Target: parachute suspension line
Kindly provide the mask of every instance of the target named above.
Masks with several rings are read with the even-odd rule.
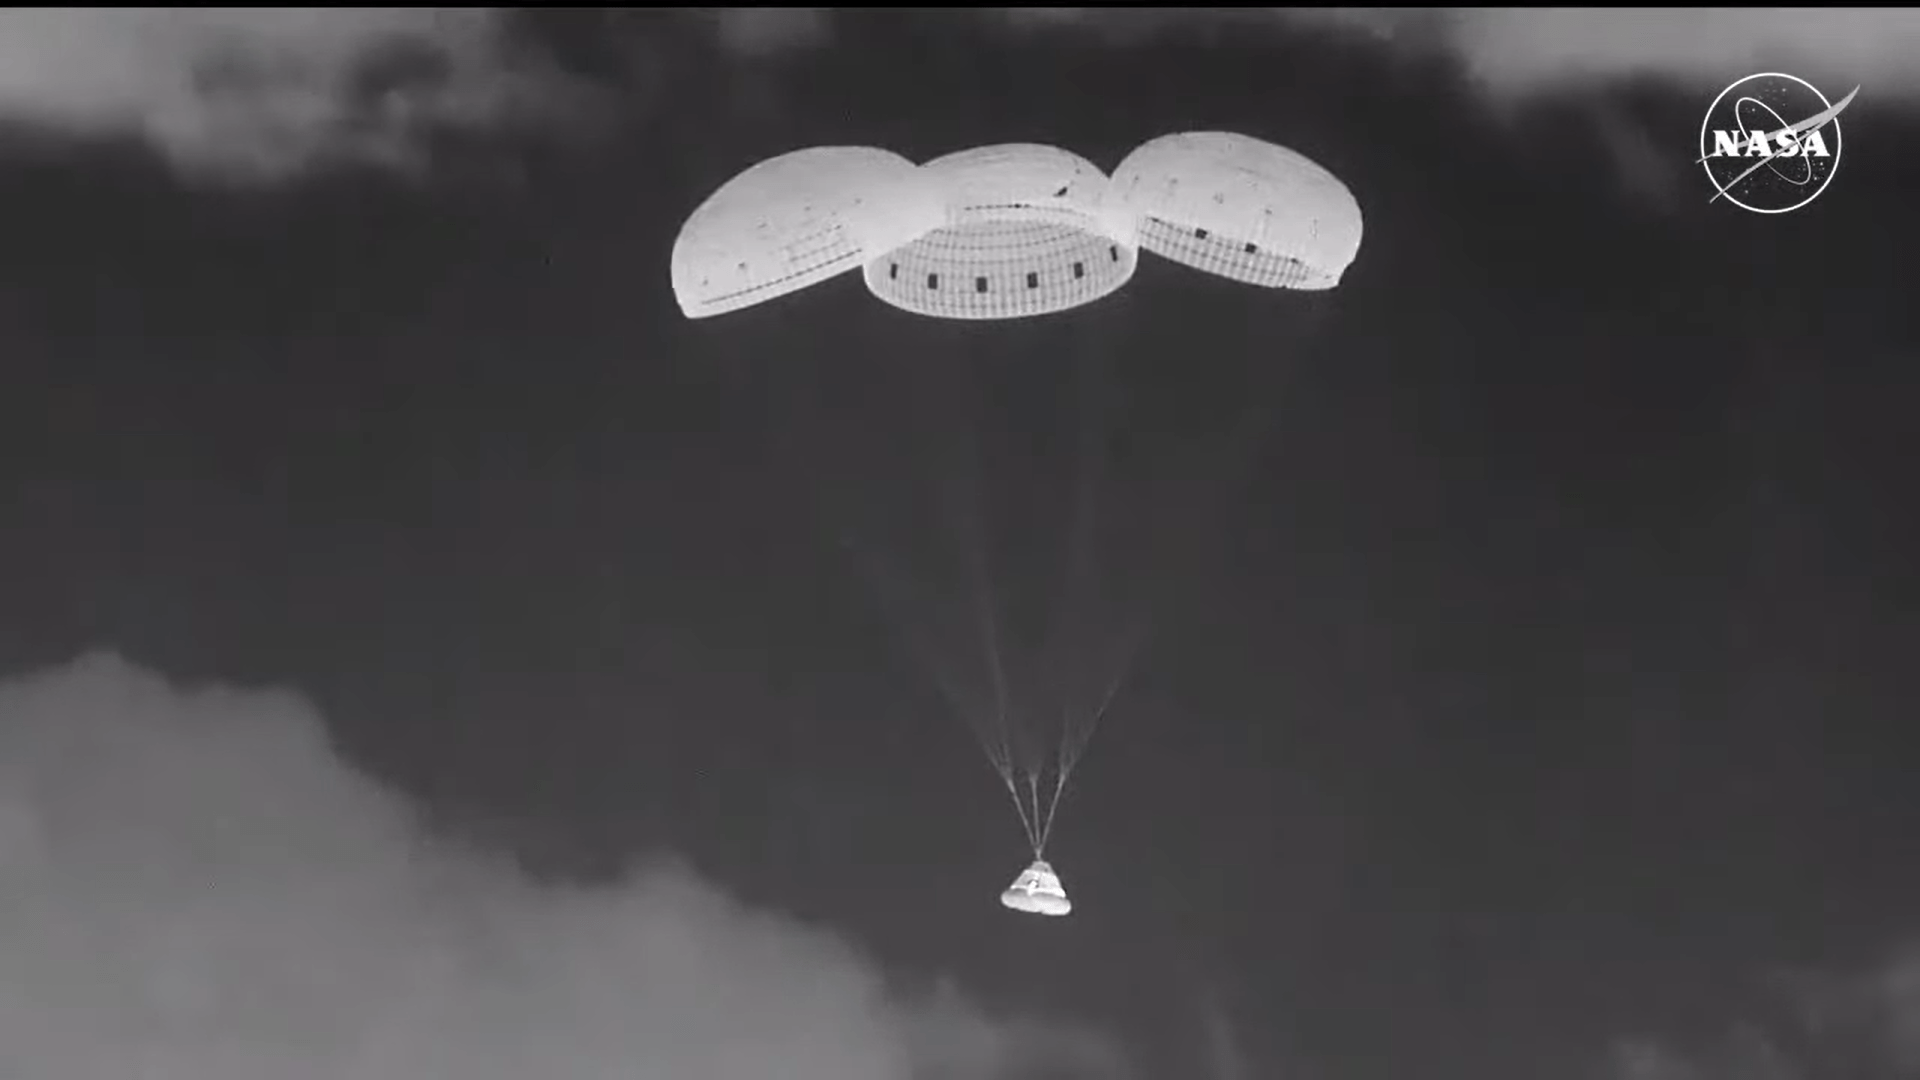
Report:
[[[1039,858],[1043,843],[1038,824],[1033,814],[1030,814],[1018,791],[1013,778],[1011,766],[997,769],[1007,789],[1022,823],[1025,836],[1036,857]]]
[[[1105,462],[1099,451],[1103,428],[1096,395],[1100,385],[1092,357],[1082,356],[1076,367],[1076,395],[1080,422],[1078,426],[1079,443],[1076,454],[1075,517],[1069,539],[1067,580],[1070,596],[1084,602],[1095,572],[1094,537],[1098,522],[1097,500]],[[1085,672],[1078,663],[1070,674],[1069,693],[1062,695],[1061,733],[1058,760],[1061,785],[1096,723],[1104,703],[1085,724],[1075,724],[1073,697]],[[1080,604],[1070,601],[1067,610],[1085,616]],[[1079,658],[1080,650],[1073,649],[1074,655]]]
[[[1040,827],[1038,842],[1036,846],[1036,857],[1043,850],[1049,840],[1053,824],[1056,818],[1058,806],[1070,769],[1063,759],[1056,771],[1054,787]]]
[[[1004,699],[988,710],[968,694],[952,663],[922,621],[911,617],[915,592],[911,576],[892,566],[882,554],[863,542],[849,512],[824,493],[834,488],[815,475],[823,470],[811,442],[802,436],[780,439],[785,452],[775,456],[781,461],[797,467],[798,478],[811,495],[808,519],[820,532],[830,532],[833,544],[847,554],[857,577],[870,590],[884,619],[905,639],[908,653],[923,666],[949,710],[967,724],[1013,803],[1029,846],[1037,853],[1040,847],[1037,807],[1030,810],[1014,781],[1015,764],[1006,722]],[[804,416],[824,423],[824,409],[811,384],[803,380],[784,397],[798,401]]]
[[[1083,356],[1075,366],[1074,388],[1077,444],[1073,458],[1072,518],[1067,536],[1060,598],[1053,617],[1053,647],[1048,652],[1058,654],[1063,667],[1068,665],[1068,657],[1077,659],[1080,651],[1071,646],[1075,636],[1085,626],[1083,607],[1094,571],[1093,537],[1097,522],[1097,497],[1102,474],[1099,450],[1101,430],[1094,398],[1095,382],[1091,359]],[[1064,674],[1069,691],[1081,673],[1076,663]]]
[[[948,708],[972,728],[985,749],[986,736],[978,726],[979,707],[962,689],[963,683],[924,622],[911,616],[915,599],[911,576],[889,564],[882,554],[863,541],[853,513],[835,494],[840,486],[825,480],[833,471],[823,459],[818,443],[835,428],[817,380],[803,377],[780,379],[781,365],[774,365],[775,377],[767,382],[772,394],[768,404],[786,405],[799,420],[800,427],[774,427],[776,461],[793,470],[801,488],[811,496],[806,500],[810,524],[848,556],[856,576],[872,595],[880,614],[906,642],[910,656],[924,667]],[[987,754],[998,770],[1003,767],[990,748]]]
[[[1037,857],[1042,844],[1037,816],[1037,802],[1031,811],[1014,780],[1015,765],[1003,713],[988,712],[968,700],[950,666],[942,661],[941,653],[912,620],[896,616],[895,621],[928,670],[950,709],[973,729],[985,755],[1007,790],[1021,822],[1024,835]],[[897,577],[887,574],[882,560],[875,554],[863,551],[850,532],[843,535],[843,544],[854,552],[857,561],[886,606],[895,607],[904,587]],[[889,610],[889,614],[898,616],[898,611]],[[998,723],[989,722],[997,716]]]
[[[841,533],[840,542],[852,555],[852,560],[880,602],[882,612],[906,640],[910,653],[923,665],[949,709],[972,729],[983,751],[996,771],[1011,781],[1012,759],[1003,734],[996,740],[995,733],[985,721],[991,715],[963,690],[964,684],[924,627],[904,613],[910,604],[904,575],[890,571],[879,554],[866,550],[850,529]]]
[[[1054,781],[1043,810],[1036,777],[1034,795],[1039,834],[1036,856],[1046,847],[1063,790],[1076,758],[1073,689],[1080,679],[1079,650],[1071,644],[1086,624],[1082,608],[1094,570],[1093,537],[1096,525],[1098,495],[1105,462],[1100,452],[1103,427],[1097,395],[1098,383],[1091,358],[1082,356],[1074,366],[1072,391],[1076,420],[1076,445],[1072,460],[1073,479],[1071,497],[1072,516],[1067,536],[1060,596],[1053,615],[1048,653],[1063,670],[1061,697],[1061,730],[1054,766]]]
[[[1009,719],[1009,693],[1001,647],[996,598],[981,517],[978,472],[981,453],[970,424],[963,424],[966,435],[961,470],[964,490],[950,495],[947,508],[957,532],[970,581],[970,591],[977,628],[994,698],[993,715],[1002,753],[1010,760],[1014,757]]]
[[[1152,623],[1144,616],[1136,620],[1125,637],[1116,657],[1105,687],[1095,707],[1085,714],[1084,722],[1067,728],[1063,736],[1061,755],[1063,770],[1070,772],[1084,752],[1093,732],[1107,711],[1131,672],[1137,655],[1150,633]]]
[[[1011,758],[1012,750],[1009,723],[1009,696],[1004,666],[1001,656],[998,624],[990,575],[980,543],[969,544],[976,615],[982,638],[982,645],[994,695],[994,714],[1003,752]]]
[[[776,388],[776,398],[793,404],[807,431],[776,428],[777,460],[793,469],[800,486],[809,493],[807,518],[817,531],[848,556],[856,577],[870,592],[883,619],[905,640],[908,655],[922,666],[950,711],[971,729],[992,767],[1005,779],[1011,793],[1012,756],[1003,728],[997,731],[988,723],[989,716],[958,672],[947,649],[942,649],[925,620],[913,617],[915,606],[925,606],[911,575],[890,564],[883,554],[863,541],[851,510],[831,494],[839,487],[824,480],[827,470],[813,438],[834,428],[816,383],[801,377]],[[1026,819],[1025,807],[1016,800],[1016,807]]]
[[[1009,691],[1001,649],[996,599],[983,528],[978,476],[980,452],[970,424],[962,421],[964,448],[957,448],[959,482],[942,486],[947,494],[943,502],[968,575],[971,604],[994,700],[985,712],[981,739],[1001,776],[1019,816],[1030,847],[1039,851],[1038,804],[1023,800],[1013,775],[1017,765],[1024,774],[1024,764],[1017,762],[1009,718]],[[928,423],[928,430],[938,430],[938,423]]]
[[[1040,798],[1038,789],[1039,775],[1035,769],[1026,771],[1029,795],[1032,801],[1035,830],[1030,839],[1033,852],[1036,859],[1043,859],[1045,845],[1050,822],[1042,819],[1040,809]]]
[[[1063,729],[1053,790],[1044,813],[1036,814],[1039,822],[1039,849],[1044,849],[1049,839],[1065,785],[1085,750],[1094,732],[1131,672],[1134,658],[1149,633],[1150,623],[1144,617],[1136,623],[1126,639],[1107,685],[1095,708],[1085,715],[1084,723],[1073,724],[1071,713],[1063,718]]]

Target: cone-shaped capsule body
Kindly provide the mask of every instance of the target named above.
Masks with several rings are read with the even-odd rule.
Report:
[[[1167,135],[1145,143],[1128,155],[1114,171],[1110,198],[1132,216],[1141,247],[1170,260],[1221,277],[1269,288],[1326,289],[1334,287],[1357,255],[1362,233],[1361,209],[1345,185],[1324,168],[1296,152],[1243,135],[1215,131]]]
[[[1124,285],[1133,275],[1137,260],[1128,215],[1114,213],[1106,202],[1107,178],[1095,165],[1063,149],[1033,144],[1009,144],[962,151],[927,162],[920,171],[942,195],[947,210],[942,226],[866,264],[866,285],[880,300],[916,314],[957,319],[1011,319],[1063,311],[1098,300]]]
[[[794,151],[759,163],[725,183],[692,213],[681,229],[672,253],[672,284],[682,311],[692,319],[743,309],[791,293],[860,267],[874,256],[922,235],[944,223],[945,205],[925,183],[925,177],[908,159],[885,150],[861,147],[818,147]]]
[[[1058,877],[1046,861],[1037,859],[1002,893],[1001,902],[1008,908],[1026,913],[1054,916],[1063,916],[1070,913],[1072,906]]]

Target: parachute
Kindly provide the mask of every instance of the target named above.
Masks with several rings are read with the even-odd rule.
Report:
[[[943,222],[944,203],[911,162],[889,151],[862,147],[819,147],[794,151],[757,164],[725,183],[694,211],[682,227],[672,252],[672,285],[680,307],[689,318],[703,318],[751,307],[860,268],[869,258],[922,235]]]
[[[686,316],[702,318],[750,307],[860,268],[871,295],[902,310],[937,318],[1019,319],[1071,310],[1110,295],[1132,280],[1139,248],[1208,274],[1268,288],[1333,289],[1357,255],[1363,230],[1360,208],[1350,191],[1326,169],[1294,151],[1241,134],[1193,131],[1154,138],[1133,150],[1107,178],[1093,163],[1060,148],[1015,143],[961,151],[915,166],[901,155],[870,147],[818,147],[796,150],[758,163],[726,182],[688,217],[672,250],[672,285]]]
[[[1164,135],[1133,150],[1114,171],[1110,197],[1134,217],[1141,246],[1159,256],[1217,276],[1264,287],[1319,290],[1333,288],[1357,255],[1362,233],[1361,213],[1352,193],[1326,169],[1294,151],[1244,136],[1217,131]]]
[[[672,284],[683,313],[696,319],[749,307],[859,269],[868,294],[892,309],[948,322],[1016,321],[1077,311],[1119,292],[1134,280],[1142,250],[1210,276],[1268,289],[1320,292],[1337,286],[1357,255],[1362,233],[1361,209],[1344,183],[1295,151],[1243,135],[1194,131],[1149,140],[1127,155],[1109,176],[1087,159],[1055,146],[1011,144],[966,149],[916,165],[888,151],[860,146],[795,150],[752,167],[721,186],[689,217],[673,249]],[[979,526],[951,507],[944,530],[961,545],[970,602],[956,619],[985,666],[970,694],[958,687],[953,641],[927,631],[929,590],[909,588],[881,554],[860,550],[864,570],[956,713],[968,723],[1015,805],[1034,859],[1000,898],[1010,910],[1061,917],[1073,909],[1045,854],[1066,786],[1145,638],[1146,619],[1086,612],[1047,639],[1106,634],[1101,647],[1066,645],[1077,664],[1057,664],[1004,634]],[[1033,354],[1120,352],[1112,323],[1046,321],[1039,327],[976,340],[934,331],[910,367],[882,358],[895,377],[931,378],[940,347],[957,348],[978,380],[997,364],[1028,381],[1045,375],[1027,362]],[[1184,523],[1170,513],[1097,529],[1089,507],[1100,440],[1084,431],[1075,473],[1063,598],[1098,590],[1083,581],[1095,531],[1124,535],[1146,525],[1178,531]],[[1075,667],[1047,693],[1019,694],[1005,654],[1035,671]],[[1260,319],[1243,310],[1215,321],[1258,336]],[[909,456],[902,445],[865,451],[862,465]],[[837,396],[879,400],[886,391],[869,381]],[[978,501],[977,461],[959,486]],[[993,417],[973,426],[1002,428],[1005,402],[995,400]],[[1016,479],[1031,468],[1014,453],[1005,468]],[[1052,716],[1044,738],[1022,727]],[[839,472],[821,488],[852,488]],[[938,489],[938,478],[919,477],[916,488]],[[934,392],[943,406],[968,395]],[[842,423],[823,429],[867,431],[864,425]],[[1229,428],[1215,415],[1207,428]]]
[[[1125,217],[1108,218],[1106,176],[1090,161],[1049,146],[1017,144],[970,149],[935,159],[921,166],[924,176],[945,198],[945,222],[935,229],[867,264],[864,275],[868,289],[880,300],[915,314],[956,319],[1010,319],[1060,312],[1094,302],[1125,285],[1136,269],[1136,252]]]

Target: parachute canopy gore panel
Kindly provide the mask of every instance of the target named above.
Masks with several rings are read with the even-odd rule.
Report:
[[[1127,283],[1137,267],[1137,251],[1087,227],[1085,221],[1001,220],[937,229],[925,237],[868,264],[864,275],[870,291],[883,301],[916,314],[943,318],[986,320],[1031,317],[1073,309],[1101,299]]]
[[[907,311],[932,317],[984,320],[1030,317],[1072,309],[1100,299],[1125,285],[1137,268],[1137,251],[1130,229],[1117,225],[1105,201],[1107,178],[1094,165],[1062,149],[1019,143],[965,151],[928,162],[921,170],[946,201],[945,224],[869,262],[863,272],[869,290],[882,301]]]
[[[1134,218],[1141,246],[1164,258],[1207,273],[1256,286],[1312,290],[1334,288],[1357,255],[1363,229],[1359,205],[1345,185],[1320,165],[1293,151],[1246,136],[1218,131],[1168,135],[1149,141],[1128,155],[1114,172],[1111,191],[1114,202]]]
[[[1037,859],[1001,894],[1001,902],[1008,908],[1025,913],[1053,916],[1063,916],[1071,912],[1072,906],[1058,877],[1046,861]]]
[[[1138,223],[1143,247],[1171,261],[1224,278],[1261,287],[1312,290],[1331,289],[1339,280],[1294,257],[1261,247],[1258,243],[1229,234],[1215,233],[1203,227],[1189,227],[1148,215]]]
[[[876,253],[888,250],[943,224],[945,206],[911,161],[885,150],[861,147],[818,147],[794,151],[757,164],[722,185],[688,218],[675,242],[672,258],[672,283],[680,308],[690,319],[714,316],[763,303],[857,269]]]

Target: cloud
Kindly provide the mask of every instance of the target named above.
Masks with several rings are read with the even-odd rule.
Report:
[[[1542,8],[1538,9],[1465,9],[1442,21],[1442,38],[1482,85],[1500,94],[1558,90],[1609,78],[1653,76],[1701,89],[1715,89],[1756,70],[1786,70],[1826,87],[1836,97],[1855,85],[1868,85],[1871,93],[1920,93],[1920,70],[1911,59],[1920,53],[1920,18],[1900,9],[1683,8],[1667,9]]]
[[[1109,1047],[1085,1034],[989,1020],[951,992],[923,1002],[892,995],[875,964],[839,937],[741,906],[683,871],[664,867],[598,888],[536,884],[501,860],[432,840],[400,798],[343,765],[330,750],[320,718],[294,694],[177,686],[109,656],[95,656],[0,687],[0,1042],[0,1075],[32,1077],[143,1077],[149,1080],[610,1080],[897,1080],[910,1076],[972,1080],[1048,1061],[1081,1070],[1112,1065]]]
[[[1735,79],[1760,71],[1780,70],[1808,79],[1834,100],[1857,85],[1863,90],[1857,109],[1920,100],[1920,18],[1903,9],[1600,8],[1186,8],[987,8],[987,17],[1012,33],[1079,35],[1115,48],[1144,48],[1172,33],[1326,32],[1361,40],[1397,57],[1448,57],[1479,94],[1488,119],[1507,125],[1527,117],[1527,106],[1542,100],[1570,109],[1575,124],[1583,125],[1619,187],[1644,206],[1667,213],[1679,208],[1696,182],[1664,136],[1606,89],[1625,83],[1657,82],[1699,96],[1699,105]]]
[[[271,182],[339,162],[417,171],[436,134],[542,129],[595,113],[581,86],[536,52],[512,15],[500,9],[382,8],[23,8],[0,10],[0,126],[85,139],[140,139],[183,174],[198,181]],[[1171,27],[1216,24],[1309,25],[1365,35],[1401,51],[1450,53],[1496,98],[1566,91],[1615,77],[1652,75],[1709,90],[1756,69],[1778,67],[1839,90],[1864,83],[1866,100],[1920,90],[1920,19],[1900,9],[1123,9],[985,9],[1009,29],[1090,32],[1119,45],[1147,42]],[[728,54],[749,61],[826,46],[835,39],[833,8],[717,9],[676,15],[706,24]]]
[[[1883,961],[1866,970],[1840,974],[1825,972],[1786,972],[1770,980],[1777,1014],[1765,1024],[1741,1017],[1723,1034],[1683,1049],[1649,1040],[1623,1040],[1614,1047],[1612,1075],[1617,1080],[1812,1080],[1829,1077],[1912,1075],[1920,1071],[1920,945],[1896,948]]]
[[[1895,1062],[1906,1073],[1920,1073],[1920,944],[1903,950],[1898,957],[1881,972],[1875,982],[1879,997],[1886,1011],[1887,1032]]]
[[[1245,1056],[1241,1049],[1230,1016],[1210,993],[1202,997],[1202,1017],[1209,1070],[1212,1080],[1248,1080],[1250,1072]]]
[[[559,95],[555,77],[515,50],[502,13],[487,9],[375,8],[200,9],[184,8],[23,8],[0,10],[0,122],[35,131],[93,139],[137,138],[152,146],[180,171],[200,180],[278,180],[320,164],[345,162],[400,167],[417,166],[426,139],[438,131],[486,129],[550,113]]]
[[[1617,1080],[1700,1080],[1701,1073],[1694,1065],[1679,1055],[1655,1043],[1639,1040],[1624,1040],[1614,1047],[1612,1071]]]
[[[1920,17],[1900,8],[1635,8],[1471,8],[1446,10],[1381,8],[1149,10],[1111,13],[1095,9],[1049,8],[999,12],[1017,28],[1084,28],[1120,41],[1145,41],[1157,30],[1198,21],[1243,24],[1255,20],[1338,29],[1370,36],[1391,47],[1415,51],[1442,50],[1456,57],[1481,87],[1500,97],[1575,90],[1597,82],[1626,77],[1657,77],[1699,89],[1715,89],[1756,70],[1784,70],[1807,78],[1836,95],[1859,83],[1866,88],[1863,96],[1920,93]]]
[[[792,51],[812,49],[827,45],[833,39],[833,14],[830,8],[706,8],[703,14],[709,18],[722,46],[736,56],[750,59]]]

